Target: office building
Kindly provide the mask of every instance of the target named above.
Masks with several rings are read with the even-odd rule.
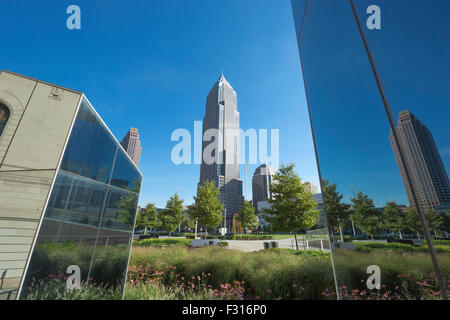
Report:
[[[203,134],[204,140],[208,133],[218,133],[210,141],[203,141],[202,148],[202,161],[200,173],[200,185],[207,181],[214,181],[219,190],[220,195],[220,199],[224,205],[224,222],[223,226],[231,230],[233,214],[238,213],[243,204],[244,200],[242,189],[242,180],[240,179],[239,136],[239,113],[237,107],[237,94],[222,74],[219,79],[214,85],[207,96],[205,117],[203,123]],[[206,160],[204,155],[210,151],[213,161]]]
[[[307,191],[313,194],[313,195],[318,194],[318,188],[314,183],[310,182],[308,182],[308,181],[304,183],[305,186]]]
[[[252,179],[252,199],[253,205],[255,209],[255,212],[258,212],[258,203],[265,200],[272,199],[270,190],[270,186],[272,182],[273,176],[276,172],[276,169],[272,167],[266,163],[264,163],[257,168],[254,173]]]
[[[431,132],[420,120],[407,110],[399,112],[398,126],[395,128],[400,146],[409,175],[417,198],[418,204],[424,211],[429,208],[450,204],[450,182],[440,155],[433,138]],[[393,134],[391,129],[390,139],[410,205],[417,206],[414,200],[410,184],[407,178],[405,167],[400,159],[399,147],[393,138]]]
[[[0,111],[2,115],[0,135],[0,272],[1,278],[0,299],[24,299],[55,276],[63,289],[65,284],[63,275],[71,274],[69,266],[77,266],[80,270],[80,282],[123,287],[125,280],[136,214],[142,175],[83,94],[66,88],[6,71],[0,73]]]
[[[139,164],[141,156],[142,148],[140,139],[138,131],[138,129],[134,128],[130,128],[125,137],[122,139],[121,144],[124,149],[128,154],[137,167],[139,167]]]

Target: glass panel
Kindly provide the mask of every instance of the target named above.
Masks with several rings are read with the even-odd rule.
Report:
[[[77,118],[74,124],[71,135],[61,166],[62,169],[81,175],[85,177],[107,183],[110,177],[117,145],[113,138],[99,120],[87,102],[84,99],[81,104]]]
[[[107,185],[88,179],[83,178],[62,170],[58,173],[55,183],[44,217],[26,275],[22,291],[21,298],[38,298],[47,291],[51,291],[52,284],[60,286],[60,289],[64,289],[67,269],[70,265],[76,265],[80,267],[81,282],[88,281],[88,274],[95,245],[103,205],[106,194]],[[57,296],[49,296],[48,299],[55,299]]]
[[[123,151],[87,102],[83,101],[81,105],[55,182],[32,255],[21,294],[20,299],[71,299],[77,296],[77,291],[67,290],[66,283],[68,266],[74,265],[80,267],[82,287],[89,286],[89,291],[80,291],[84,298],[90,298],[84,295],[94,292],[98,286],[111,288],[107,293],[102,292],[102,298],[116,299],[121,298],[137,209],[140,185],[142,177],[131,161],[124,155]]]
[[[410,244],[389,243],[398,239],[400,228],[408,239],[414,234],[407,232],[404,225],[397,227],[396,222],[406,221],[408,200],[389,137],[391,130],[389,119],[379,92],[349,1],[316,0],[307,2],[306,15],[303,10],[305,1],[292,0],[303,72],[322,183],[325,210],[332,240],[332,248],[337,284],[343,299],[411,299],[426,297],[420,290],[411,290],[405,283],[417,285],[411,274],[417,271],[421,282],[434,270],[427,247]],[[376,277],[369,278],[372,273],[381,275],[380,290],[374,289],[371,284],[377,286]],[[412,220],[408,225],[413,225],[422,233],[421,227]],[[411,19],[405,19],[401,23],[410,24]],[[361,25],[366,26],[365,19]],[[384,61],[391,57],[386,55]],[[339,194],[342,198],[339,204]]]
[[[115,160],[114,171],[111,180],[111,185],[118,187],[123,189],[132,190],[139,192],[140,186],[139,181],[141,180],[141,176],[139,172],[132,163],[132,162],[124,152],[119,148],[117,153],[116,162]]]
[[[138,195],[133,192],[128,192],[117,188],[111,187],[109,190],[101,225],[98,236],[92,268],[90,273],[93,283],[97,283],[121,286],[127,270],[129,249],[132,239],[134,223],[138,202]]]
[[[443,245],[448,244],[450,201],[450,184],[447,171],[450,167],[450,137],[448,121],[450,114],[448,107],[450,100],[448,68],[450,64],[450,31],[448,23],[449,2],[436,0],[427,1],[417,0],[408,1],[407,5],[401,0],[379,1],[380,29],[363,29],[380,77],[392,114],[399,142],[393,146],[402,150],[406,167],[408,171],[411,183],[406,178],[405,167],[396,155],[398,168],[402,173],[403,186],[406,191],[408,198],[405,204],[419,208],[426,217],[445,284],[450,276],[450,255]],[[359,18],[363,25],[368,18],[367,9],[372,3],[368,0],[355,0],[354,5]],[[418,242],[425,243],[423,231],[409,230],[412,234],[408,236]],[[417,195],[415,201],[412,191]]]

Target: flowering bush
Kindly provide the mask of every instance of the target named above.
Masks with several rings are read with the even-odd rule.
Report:
[[[432,273],[424,279],[419,272],[410,272],[398,275],[399,281],[399,285],[396,285],[392,288],[388,288],[384,285],[378,290],[353,289],[351,290],[345,286],[339,286],[339,294],[341,299],[348,300],[428,300],[441,299],[441,293],[436,275]],[[325,297],[331,299],[336,299],[336,293],[333,288],[329,287],[324,290],[322,294]],[[447,290],[450,294],[450,275],[447,280]],[[361,280],[362,285],[365,281]]]
[[[191,291],[195,293],[202,292],[207,292],[219,299],[229,299],[242,300],[244,297],[245,288],[244,287],[244,281],[234,281],[230,283],[221,284],[214,289],[210,280],[211,274],[202,272],[201,275],[193,276],[189,279],[185,279],[182,275],[176,272],[176,267],[163,263],[159,263],[156,267],[148,264],[141,266],[130,266],[128,270],[128,283],[132,286],[139,286],[149,284],[156,284],[165,286],[166,288],[175,287],[183,291]]]

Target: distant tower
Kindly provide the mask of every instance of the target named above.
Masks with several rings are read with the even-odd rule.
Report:
[[[130,128],[130,129],[124,138],[122,139],[121,144],[122,146],[133,161],[138,168],[139,166],[142,148],[138,132],[138,129],[134,128]]]
[[[255,170],[252,180],[252,201],[254,207],[256,211],[258,202],[267,200],[272,198],[270,190],[270,186],[272,182],[272,176],[276,173],[276,169],[265,163],[264,163]]]
[[[395,129],[397,134],[400,146],[416,195],[419,205],[424,211],[429,208],[434,208],[439,205],[445,205],[450,204],[450,183],[446,171],[431,133],[428,128],[424,125],[412,114],[407,110],[399,113],[398,125]],[[391,128],[390,140],[399,168],[408,199],[411,206],[417,206],[412,195],[411,187],[408,182],[405,169],[400,159],[399,148],[393,138],[392,130]]]
[[[314,195],[317,194],[318,194],[318,189],[317,185],[313,184],[315,183],[309,182],[308,181],[304,183],[307,190]]]
[[[208,147],[207,152],[213,145],[215,152],[214,156],[216,160],[212,163],[206,163],[203,155],[200,173],[200,185],[207,181],[214,181],[220,193],[220,199],[224,205],[225,225],[231,231],[233,214],[238,213],[242,206],[244,201],[242,184],[242,180],[240,179],[239,136],[234,135],[229,129],[239,130],[239,113],[237,109],[237,94],[222,74],[207,96],[205,117],[203,123],[203,135],[209,129],[218,129],[219,133],[219,138],[212,141],[203,141],[202,149],[202,156]]]

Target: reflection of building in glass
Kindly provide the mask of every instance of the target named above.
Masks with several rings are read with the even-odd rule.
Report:
[[[209,141],[203,141],[202,151],[202,155],[214,153],[212,155],[215,159],[213,163],[206,163],[207,159],[202,156],[202,161],[200,175],[200,185],[207,181],[214,181],[220,192],[220,199],[224,204],[224,208],[226,212],[226,227],[231,230],[233,214],[238,213],[242,206],[244,201],[242,190],[242,180],[240,179],[239,156],[239,113],[237,110],[237,94],[222,74],[221,76],[210,91],[207,98],[206,105],[206,111],[203,123],[203,138],[207,137],[209,132],[213,134]]]
[[[430,130],[424,125],[412,114],[408,110],[400,112],[396,130],[401,150],[405,158],[405,162],[420,206],[423,210],[450,203],[450,183],[444,166]],[[410,205],[416,206],[412,194],[411,188],[406,177],[405,169],[399,159],[399,150],[393,138],[391,129],[390,139],[408,198]]]
[[[77,265],[81,272],[81,280],[106,286],[123,286],[126,273],[141,180],[141,174],[82,93],[4,71],[0,75],[0,100],[3,108],[8,108],[11,115],[0,138],[0,234],[5,236],[0,237],[0,274],[4,274],[0,299],[26,298],[27,294],[37,288],[32,279],[40,280],[59,273],[65,274],[69,265]],[[60,285],[64,288],[66,283],[61,279]]]
[[[324,205],[323,200],[322,193],[315,193],[317,194],[313,194],[313,198],[316,203],[317,203],[317,210],[319,210],[319,220],[317,224],[317,227],[320,228],[325,228],[326,226],[325,214],[324,209]]]
[[[142,149],[141,143],[138,132],[138,129],[134,128],[130,128],[125,137],[122,139],[121,144],[124,149],[128,154],[131,158],[137,167],[139,167],[139,165]]]

